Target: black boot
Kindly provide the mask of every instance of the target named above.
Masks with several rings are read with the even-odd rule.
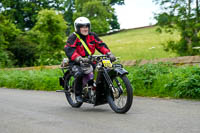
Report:
[[[77,69],[74,69],[74,71],[73,70],[72,68],[73,73],[74,72],[75,82],[75,87],[74,85],[75,89],[76,101],[79,102],[83,102],[82,95],[81,97],[82,91],[82,83],[83,73],[81,68],[79,67],[81,66],[73,66]]]
[[[82,80],[79,79],[79,80],[76,79],[75,89],[76,101],[79,102],[83,102],[82,95],[81,97],[82,91]]]

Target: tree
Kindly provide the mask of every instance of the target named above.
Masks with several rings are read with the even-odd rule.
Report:
[[[114,5],[124,5],[124,0],[108,0],[108,4],[106,7],[110,7],[108,5],[110,5],[111,6],[112,10],[107,10],[112,13],[112,15],[111,19],[108,20],[108,21],[110,25],[110,30],[113,30],[120,29],[120,23],[119,25],[117,16],[114,11],[115,11],[114,8],[112,8]]]
[[[38,58],[37,53],[37,49],[36,46],[38,45],[31,41],[31,40],[27,34],[28,33],[24,33],[19,35],[18,35],[15,40],[12,44],[8,49],[13,55],[13,60],[15,60],[14,65],[19,67],[30,66],[34,66],[37,59]]]
[[[115,4],[120,5],[124,5],[124,0],[108,0],[111,2],[108,2],[112,5],[117,5]]]
[[[12,45],[12,44],[16,38],[21,32],[19,29],[17,29],[15,25],[9,21],[6,17],[1,14],[0,15],[0,67],[11,66],[13,64],[11,60],[11,59],[13,56],[13,54],[8,50]]]
[[[93,21],[94,17],[89,18],[90,19],[92,19],[92,29],[98,33],[104,33],[108,31],[109,30],[120,29],[120,24],[119,26],[118,20],[113,8],[111,7],[117,4],[118,5],[122,5],[124,4],[124,0],[66,0],[65,4],[69,6],[65,6],[67,9],[64,15],[65,19],[68,23],[70,27],[68,30],[67,34],[68,34],[73,31],[73,23],[76,18],[82,15],[85,16],[91,16],[90,11],[94,14],[94,12],[95,10],[97,13],[95,17],[97,18],[101,17],[106,11],[106,14],[110,14],[108,18],[107,16],[106,23],[103,19],[104,22],[99,22],[103,20],[98,19]],[[104,24],[106,25],[101,28],[102,24],[104,25]],[[83,14],[82,10],[86,10],[85,11]],[[90,15],[87,14],[89,13]],[[95,23],[98,22],[100,23]],[[93,12],[93,8],[94,10]]]
[[[28,39],[25,33],[16,28],[15,24],[11,23],[5,16],[1,15],[0,16],[0,58],[0,67],[8,67],[13,65],[18,66],[33,66],[36,58],[35,57],[35,51],[36,45],[31,42],[30,39]]]
[[[73,19],[75,20],[77,17],[84,16],[89,18],[91,22],[92,28],[93,31],[99,34],[104,33],[105,33],[110,30],[110,26],[109,21],[112,17],[113,9],[110,7],[108,2],[100,0],[75,0],[75,6],[76,12],[74,14]]]
[[[73,24],[75,16],[77,16],[78,11],[80,15],[81,13],[82,15],[80,8],[84,9],[81,7],[76,5],[82,5],[82,6],[90,2],[90,8],[93,2],[94,7],[97,7],[96,11],[101,8],[101,9],[105,8],[104,9],[102,13],[111,14],[109,18],[107,16],[108,27],[110,28],[105,28],[108,30],[103,30],[100,32],[104,31],[117,29],[121,28],[118,22],[116,14],[114,13],[114,9],[115,8],[111,7],[117,4],[120,5],[124,5],[124,0],[78,0],[80,1],[74,0],[1,0],[0,3],[0,12],[2,12],[5,16],[9,16],[10,20],[12,20],[17,26],[19,28],[24,31],[26,30],[30,30],[35,24],[37,20],[36,19],[38,12],[43,9],[54,9],[59,11],[64,15],[64,19],[68,22],[68,26],[67,33],[68,34],[73,31]],[[102,16],[102,14],[97,14],[98,16]],[[86,7],[87,9],[87,6],[83,6]],[[97,5],[94,5],[96,3]]]
[[[30,38],[32,38],[32,41],[37,44],[38,44],[37,49],[37,54],[39,58],[37,61],[38,61],[38,64],[43,65],[56,64],[60,63],[60,61],[62,58],[62,54],[61,52],[63,49],[65,37],[65,33],[67,26],[65,21],[62,15],[57,12],[59,11],[50,10],[44,9],[46,10],[41,10],[38,15],[36,24],[29,33],[28,32]]]
[[[174,41],[169,41],[166,47],[167,50],[171,50],[176,52],[180,55],[195,55],[200,53],[198,51],[193,49],[193,47],[195,47],[200,46],[200,39],[199,35],[200,31],[200,17],[199,0],[153,0],[155,3],[160,5],[161,7],[162,12],[155,15],[155,19],[156,18],[158,22],[157,24],[162,28],[158,30],[163,30],[163,29],[167,32],[173,33],[176,29],[180,32],[180,36],[181,36],[180,40],[176,42]]]
[[[0,5],[3,7],[0,7],[0,13],[1,11],[4,15],[9,17],[17,26],[19,28],[22,30],[24,30],[31,29],[35,24],[37,20],[36,19],[38,12],[43,9],[54,9],[65,12],[64,11],[65,9],[64,4],[65,0],[1,0]]]

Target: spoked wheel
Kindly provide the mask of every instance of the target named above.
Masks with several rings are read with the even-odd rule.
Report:
[[[68,102],[72,107],[77,108],[81,107],[82,104],[84,104],[76,101],[75,93],[74,80],[75,80],[73,76],[69,74],[70,75],[66,75],[65,80],[64,88],[65,90],[65,94]]]
[[[124,76],[118,76],[113,79],[113,81],[114,89],[110,91],[110,92],[107,98],[108,100],[108,102],[113,111],[115,111],[117,113],[126,113],[130,108],[132,104],[133,96],[133,90],[129,81],[127,77],[125,76],[127,75],[122,75]]]

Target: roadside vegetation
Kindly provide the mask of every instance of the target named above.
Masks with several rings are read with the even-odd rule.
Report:
[[[58,69],[52,69],[54,70],[48,69],[42,69],[42,68],[39,70],[21,70],[23,71],[17,70],[0,70],[0,86],[3,87],[12,88],[16,88],[30,90],[40,90],[53,91],[61,88],[59,85],[58,77],[62,75],[62,71]]]
[[[80,16],[87,16],[91,21],[92,27],[92,31],[98,34],[104,34],[111,30],[116,30],[121,29],[115,12],[114,5],[123,5],[125,0],[97,0],[93,1],[89,0],[81,0],[53,1],[43,0],[35,1],[31,0],[27,1],[23,0],[22,1],[2,0],[0,3],[0,68],[11,67],[41,66],[46,65],[58,65],[65,56],[63,49],[68,35],[74,31],[73,24],[74,20]],[[101,37],[111,50],[113,54],[123,60],[135,60],[148,59],[165,58],[181,56],[191,56],[200,54],[199,45],[200,47],[200,5],[199,0],[183,0],[179,1],[169,0],[152,0],[161,7],[160,13],[155,13],[155,18],[157,21],[157,26],[147,28],[131,30],[127,30],[114,34]],[[127,67],[129,74],[129,78],[134,89],[134,94],[141,96],[171,97],[176,98],[189,98],[200,99],[200,71],[199,66],[183,66],[177,67],[170,64],[147,64],[142,66],[137,66]],[[59,86],[58,77],[63,76],[60,70],[56,69],[52,70],[48,69],[43,69],[42,66],[40,70],[26,70],[22,71],[16,70],[8,70],[0,69],[0,87],[15,88],[35,90],[44,90],[53,91],[59,89],[63,89]]]
[[[174,66],[170,64],[165,64],[159,63],[161,64],[147,64],[142,66],[138,66],[130,67],[128,69],[130,73],[128,76],[135,90],[133,94],[141,96],[162,97],[183,98],[189,98],[200,99],[200,71],[199,66]]]
[[[182,98],[196,99],[200,99],[200,71],[199,66],[185,66],[177,67],[170,64],[147,64],[142,66],[138,66],[126,67],[129,72],[128,77],[134,89],[134,95],[141,96],[159,97]],[[16,88],[30,90],[41,90],[54,91],[63,88],[59,86],[59,82],[58,78],[63,75],[60,69],[41,69],[39,70],[0,70],[0,87],[12,88]]]

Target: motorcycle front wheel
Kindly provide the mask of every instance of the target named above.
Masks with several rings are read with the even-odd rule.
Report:
[[[74,75],[67,74],[69,75],[66,75],[64,82],[65,95],[68,102],[72,107],[77,108],[82,107],[80,106],[84,103],[80,102],[82,103],[76,101],[75,92],[75,87],[74,80],[75,80],[73,76]]]
[[[117,113],[125,113],[131,108],[133,97],[133,90],[131,86],[130,82],[127,77],[126,75],[121,75],[123,76],[116,76],[116,77],[112,79],[114,88],[113,89],[109,91],[109,93],[107,97],[107,100],[109,104],[113,111],[115,111]]]

